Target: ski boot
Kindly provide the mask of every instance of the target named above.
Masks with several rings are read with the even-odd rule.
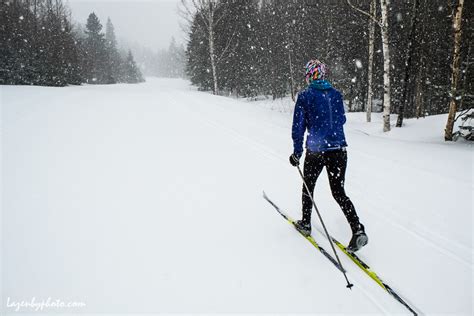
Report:
[[[348,253],[353,253],[359,250],[368,243],[368,238],[365,232],[365,227],[361,224],[359,224],[357,229],[353,229],[353,235],[346,249]]]
[[[299,221],[294,222],[294,225],[297,230],[303,235],[306,237],[310,236],[311,234],[311,224],[310,222],[306,222],[302,220],[297,220]]]

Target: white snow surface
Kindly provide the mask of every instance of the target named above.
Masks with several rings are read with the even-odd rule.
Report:
[[[183,80],[149,78],[146,83],[137,85],[83,86],[61,88],[0,86],[2,138],[2,306],[5,313],[15,313],[6,302],[49,298],[85,302],[85,307],[61,312],[110,313],[173,312],[194,313],[249,313],[406,314],[407,310],[384,291],[343,254],[338,253],[355,288],[347,290],[343,275],[309,243],[298,234],[262,197],[263,190],[283,209],[294,218],[300,217],[301,183],[297,170],[287,162],[292,150],[290,100],[246,101],[199,92]],[[365,123],[365,113],[349,113],[346,128],[349,161],[345,187],[366,227],[370,243],[358,254],[382,279],[422,313],[471,315],[473,306],[473,146],[464,141],[453,143],[443,141],[444,115],[405,121],[405,127],[383,134],[380,114],[374,114],[373,123]],[[351,230],[330,192],[324,171],[317,184],[315,198],[329,231],[342,242],[348,243]],[[331,253],[330,245],[316,230],[313,236]],[[313,212],[313,226],[320,225]]]

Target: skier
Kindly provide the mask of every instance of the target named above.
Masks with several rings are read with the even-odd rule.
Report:
[[[295,222],[296,228],[303,234],[307,236],[311,234],[311,227],[312,197],[317,179],[325,166],[326,168],[333,197],[340,206],[352,230],[352,237],[347,248],[348,252],[355,252],[368,243],[368,239],[364,227],[360,222],[354,206],[344,190],[344,185],[347,162],[346,142],[343,127],[346,120],[342,95],[326,80],[327,66],[318,60],[310,60],[305,67],[307,88],[299,93],[295,106],[292,129],[292,135],[294,147],[294,151],[289,158],[291,165],[298,166],[303,152],[303,141],[306,130],[308,131],[306,142],[306,155],[304,161],[304,179],[311,193],[311,198],[303,184],[302,197],[302,219]]]

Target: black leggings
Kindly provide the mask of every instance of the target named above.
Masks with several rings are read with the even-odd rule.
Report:
[[[305,181],[308,186],[312,197],[316,182],[323,168],[325,167],[328,175],[331,190],[334,198],[340,206],[350,225],[353,230],[359,226],[359,220],[354,205],[346,194],[344,188],[345,175],[347,164],[347,153],[345,149],[322,152],[307,152],[304,163],[304,175]],[[302,202],[303,206],[303,220],[309,222],[311,218],[312,206],[312,202],[304,185],[303,186]]]

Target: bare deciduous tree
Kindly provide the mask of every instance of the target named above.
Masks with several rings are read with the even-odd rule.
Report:
[[[367,100],[367,108],[366,110],[367,122],[371,122],[372,103],[373,97],[373,88],[372,84],[373,78],[373,71],[374,49],[375,25],[374,21],[370,18],[369,25],[369,36],[368,59],[368,77]],[[370,14],[374,17],[376,10],[376,0],[371,0],[370,9]]]
[[[192,10],[189,6],[189,4],[186,0],[182,0],[182,3],[184,10],[188,15],[188,19],[192,20],[193,14],[197,15],[204,26],[208,39],[208,44],[209,56],[213,81],[213,94],[219,94],[218,69],[218,64],[228,50],[232,42],[234,35],[229,38],[225,47],[218,56],[216,49],[216,26],[229,14],[226,6],[219,7],[221,1],[217,0],[190,0],[190,4],[192,5]]]
[[[373,14],[367,12],[358,8],[352,4],[350,0],[347,0],[347,3],[355,10],[367,16],[381,28],[381,35],[383,54],[383,85],[384,89],[383,106],[383,128],[384,132],[390,131],[391,94],[390,83],[390,57],[388,18],[388,0],[380,0],[381,11],[381,15],[380,19]]]

